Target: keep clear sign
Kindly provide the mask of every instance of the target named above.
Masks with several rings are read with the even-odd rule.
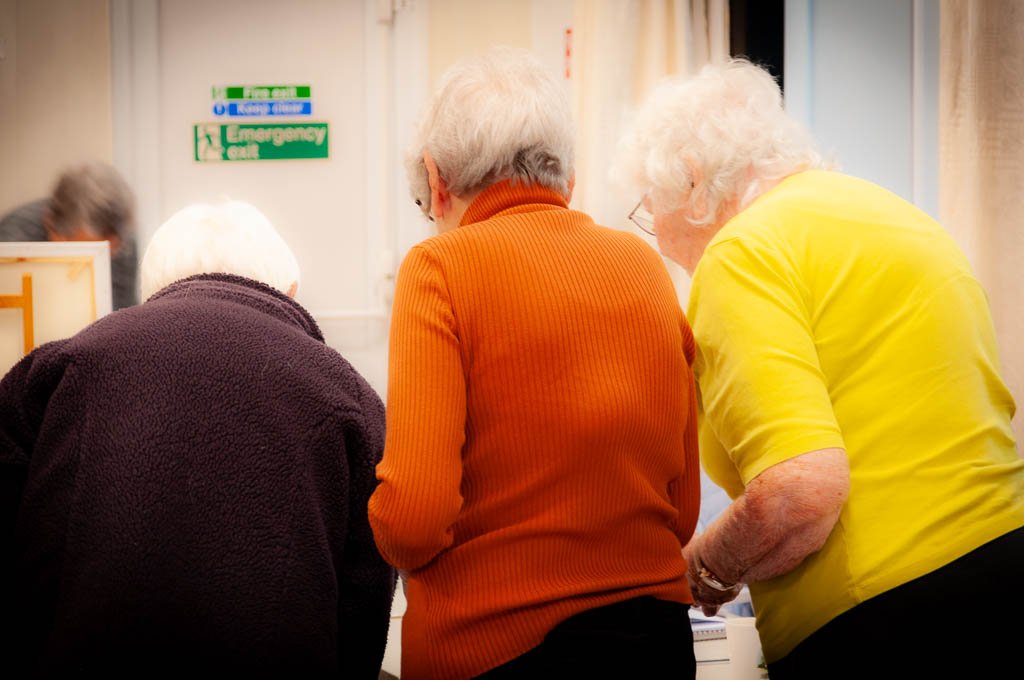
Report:
[[[308,122],[304,123],[208,123],[194,125],[194,159],[199,162],[328,158],[329,131],[327,122]]]
[[[213,104],[212,109],[213,114],[219,117],[245,117],[308,116],[312,114],[311,85],[305,85],[230,85],[212,87]]]

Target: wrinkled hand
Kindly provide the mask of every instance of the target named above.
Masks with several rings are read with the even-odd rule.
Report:
[[[695,605],[700,607],[705,616],[713,616],[717,614],[721,605],[731,601],[739,595],[742,589],[742,585],[736,585],[726,591],[720,591],[707,586],[692,574],[688,573],[688,578],[695,600]]]
[[[700,578],[697,566],[697,560],[693,558],[697,549],[698,538],[694,538],[683,550],[683,556],[688,565],[687,578],[695,600],[695,606],[699,606],[705,616],[714,616],[718,611],[721,605],[731,601],[737,597],[743,588],[743,584],[736,584],[728,590],[722,591],[708,585]]]

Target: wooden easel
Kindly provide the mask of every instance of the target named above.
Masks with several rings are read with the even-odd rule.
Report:
[[[34,333],[32,283],[32,275],[25,272],[22,276],[22,291],[20,295],[0,295],[0,308],[18,308],[22,309],[23,326],[24,354],[28,354],[34,349]]]

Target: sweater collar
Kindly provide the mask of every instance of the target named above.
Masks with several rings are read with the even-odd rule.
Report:
[[[490,186],[478,194],[467,209],[460,222],[460,227],[504,215],[568,207],[565,197],[554,190],[534,184],[527,184],[512,180],[504,180]]]
[[[207,273],[193,276],[174,282],[151,296],[147,302],[165,298],[172,299],[194,297],[198,295],[244,304],[286,323],[296,326],[318,341],[325,342],[319,327],[308,311],[290,297],[270,286],[258,281],[226,273]]]

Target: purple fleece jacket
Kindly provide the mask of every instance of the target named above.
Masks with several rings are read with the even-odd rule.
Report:
[[[174,283],[142,305],[110,314],[71,338],[40,347],[14,367],[0,385],[0,647],[0,675],[81,673],[94,670],[106,675],[236,674],[376,678],[384,652],[395,575],[376,551],[366,512],[384,442],[384,411],[380,399],[348,362],[327,346],[313,318],[292,299],[258,282],[226,275],[202,275]]]

